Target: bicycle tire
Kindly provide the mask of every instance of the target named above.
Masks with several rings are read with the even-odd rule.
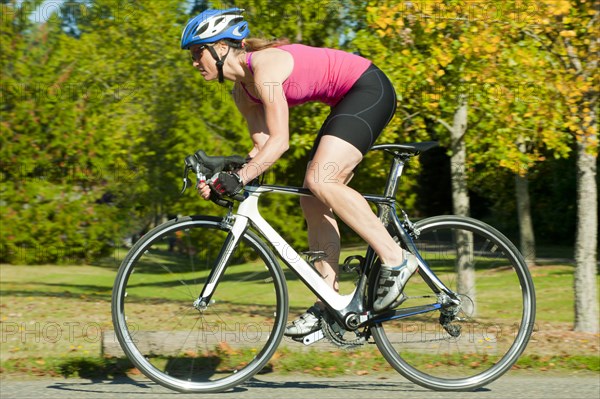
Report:
[[[535,294],[533,282],[523,257],[512,243],[498,231],[485,223],[470,218],[455,216],[438,216],[419,221],[414,225],[420,233],[415,242],[421,255],[440,279],[462,298],[462,308],[454,325],[461,325],[461,331],[458,337],[451,337],[439,322],[440,311],[426,313],[398,320],[393,320],[375,325],[372,329],[374,339],[381,353],[393,368],[410,381],[432,390],[445,391],[471,391],[488,384],[501,376],[511,368],[525,349],[534,327],[535,317]],[[420,301],[434,303],[431,297],[424,298],[431,290],[416,273],[406,286],[404,292],[409,298],[402,306],[415,306]],[[462,267],[472,267],[475,284],[466,279],[458,289],[459,279],[456,267],[462,261]],[[492,293],[500,288],[502,292],[501,297]],[[371,292],[370,301],[374,298],[375,292]]]
[[[288,297],[285,277],[272,251],[256,234],[249,230],[244,232],[206,310],[200,311],[193,306],[230,230],[230,226],[213,217],[183,217],[165,223],[148,232],[132,248],[123,261],[115,280],[112,299],[112,317],[116,335],[123,351],[134,365],[146,376],[159,384],[176,391],[206,393],[224,391],[244,382],[263,369],[277,348],[283,336],[288,314]]]

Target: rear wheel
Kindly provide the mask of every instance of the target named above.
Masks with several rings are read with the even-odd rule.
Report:
[[[112,314],[116,335],[126,355],[142,373],[158,383],[171,389],[188,392],[216,392],[225,390],[241,383],[263,369],[275,351],[282,338],[287,318],[288,304],[287,290],[284,275],[271,251],[253,232],[247,230],[241,238],[207,308],[199,310],[193,303],[198,297],[230,231],[229,227],[218,218],[186,217],[168,222],[147,233],[130,251],[120,267],[113,289]]]
[[[407,379],[432,390],[472,390],[487,384],[499,377],[512,367],[526,347],[534,326],[535,310],[535,296],[533,283],[524,259],[512,243],[498,231],[487,225],[474,219],[452,216],[441,216],[423,220],[415,224],[421,235],[415,241],[421,255],[442,282],[461,297],[461,305],[454,310],[452,325],[461,329],[457,337],[450,336],[440,323],[440,310],[396,320],[387,321],[375,326],[372,330],[377,345],[388,362]],[[435,303],[436,299],[429,286],[416,274],[409,281],[404,291],[409,299],[400,306],[405,307]]]

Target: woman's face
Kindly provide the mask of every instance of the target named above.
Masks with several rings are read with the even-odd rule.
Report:
[[[201,73],[205,80],[211,80],[217,78],[217,70],[214,58],[211,55],[207,48],[209,45],[202,44],[200,45],[195,45],[191,46],[190,50],[192,59],[193,66]]]

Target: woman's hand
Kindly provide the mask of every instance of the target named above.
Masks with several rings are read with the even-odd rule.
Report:
[[[213,191],[220,196],[226,195],[232,197],[240,193],[244,186],[243,182],[241,178],[237,172],[219,172],[211,178],[208,182],[208,184]]]
[[[196,187],[199,194],[204,200],[208,200],[210,199],[211,189],[208,184],[204,181],[200,181],[199,183],[198,181],[197,187]]]

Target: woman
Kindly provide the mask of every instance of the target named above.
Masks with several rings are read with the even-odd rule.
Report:
[[[191,51],[194,66],[207,81],[227,79],[234,82],[234,101],[246,120],[254,146],[244,167],[233,173],[220,173],[198,188],[202,198],[209,199],[211,189],[221,195],[234,195],[282,156],[289,146],[289,107],[311,101],[319,101],[331,106],[331,112],[325,121],[314,143],[304,183],[315,197],[301,197],[301,206],[307,222],[310,251],[326,250],[326,257],[314,264],[331,287],[338,290],[339,232],[334,214],[338,216],[373,248],[382,262],[374,311],[381,311],[400,303],[403,286],[417,268],[414,258],[408,259],[378,219],[362,196],[346,185],[352,173],[394,114],[396,99],[393,87],[383,72],[366,59],[339,50],[316,48],[279,41],[269,42],[258,39],[247,39],[249,29],[241,14],[243,10],[207,10],[189,21],[182,34],[181,47]],[[319,329],[322,304],[318,302],[286,328],[286,336],[303,336]]]

